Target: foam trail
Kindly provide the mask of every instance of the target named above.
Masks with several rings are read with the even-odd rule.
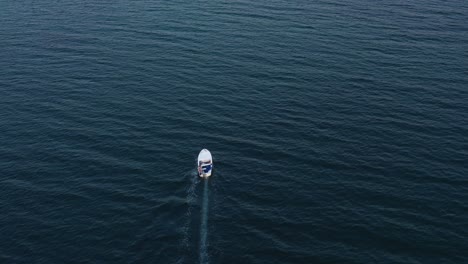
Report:
[[[199,182],[198,177],[198,172],[192,171],[187,174],[190,178],[190,184],[187,189],[187,195],[186,199],[188,207],[186,214],[186,222],[183,228],[184,237],[182,241],[180,249],[182,253],[181,257],[177,263],[186,263],[186,258],[188,253],[190,249],[189,241],[190,237],[190,230],[191,217],[195,199],[196,200],[197,196],[196,192],[196,188]]]
[[[208,232],[208,210],[209,200],[208,193],[209,195],[208,188],[208,180],[204,178],[204,183],[203,200],[201,216],[200,240],[200,264],[207,264],[208,262],[207,242]]]
[[[189,229],[193,204],[193,203],[197,196],[195,190],[198,183],[198,174],[194,174],[193,172],[189,174],[190,178],[190,185],[187,190],[187,198],[186,198],[188,205],[188,209],[186,213],[186,216],[187,220],[184,229],[185,236],[183,240],[183,243],[186,248],[190,247],[189,246],[188,241],[189,243]]]

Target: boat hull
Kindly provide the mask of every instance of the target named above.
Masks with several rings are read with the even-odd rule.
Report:
[[[198,173],[200,177],[208,177],[212,175],[213,167],[213,163],[212,156],[209,150],[205,149],[201,150],[198,156],[197,166],[198,168]],[[211,169],[207,171],[205,171],[201,168],[200,163],[209,164],[211,165]]]

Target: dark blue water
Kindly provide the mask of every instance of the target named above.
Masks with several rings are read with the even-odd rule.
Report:
[[[468,263],[468,2],[461,0],[446,1],[296,0],[170,1],[72,0],[0,0],[0,263]],[[202,147],[211,150],[215,164],[214,174],[207,182],[196,177],[196,158]]]

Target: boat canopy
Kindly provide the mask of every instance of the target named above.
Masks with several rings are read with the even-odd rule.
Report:
[[[208,173],[212,168],[212,165],[210,164],[208,165],[206,165],[202,166],[202,169],[204,173]]]

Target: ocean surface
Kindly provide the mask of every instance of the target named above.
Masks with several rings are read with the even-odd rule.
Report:
[[[468,2],[464,0],[441,1],[307,0],[179,0],[171,1],[149,0],[0,0],[0,263],[334,263],[468,263]],[[196,174],[196,157],[202,148],[210,149],[214,158],[214,176],[202,181]]]

